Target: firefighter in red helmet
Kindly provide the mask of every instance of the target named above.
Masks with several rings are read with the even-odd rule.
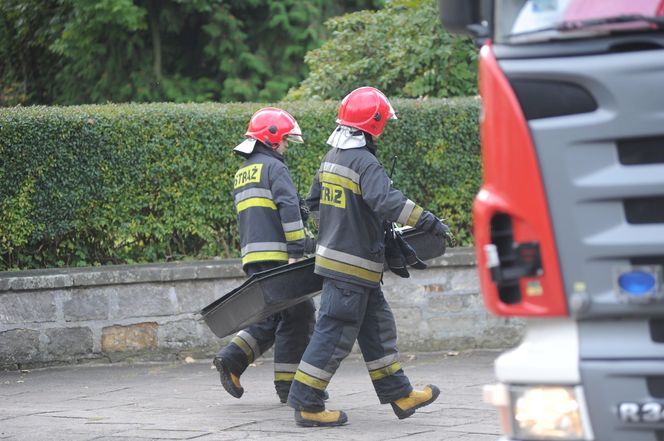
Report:
[[[324,278],[319,314],[314,333],[295,375],[287,403],[295,409],[295,422],[302,426],[338,426],[348,421],[345,412],[325,410],[325,389],[342,361],[349,353],[357,339],[380,403],[390,404],[399,419],[408,418],[419,408],[433,402],[439,396],[439,389],[431,384],[422,390],[414,390],[400,365],[396,342],[397,336],[394,318],[380,287],[384,263],[384,222],[395,222],[416,227],[444,238],[449,230],[437,217],[419,206],[392,187],[391,182],[375,155],[376,147],[374,140],[380,136],[388,119],[396,118],[395,111],[383,93],[373,87],[363,87],[353,91],[342,100],[338,114],[337,127],[327,141],[331,148],[325,156],[312,184],[307,200],[313,215],[319,217],[319,232],[316,253],[315,272]]]
[[[235,174],[233,195],[236,209],[241,242],[241,254],[243,270],[249,275],[293,262],[302,257],[305,249],[305,236],[298,195],[283,157],[289,141],[302,142],[302,134],[297,122],[288,112],[277,108],[262,108],[252,116],[245,134],[246,139],[233,150],[246,159]],[[219,372],[222,385],[228,393],[237,398],[241,397],[244,391],[239,377],[251,363],[274,344],[275,387],[280,400],[285,404],[296,368],[309,341],[314,324],[314,305],[312,300],[308,300],[272,316],[239,332],[216,356],[213,362]]]
[[[389,101],[382,92],[372,87],[361,87],[354,90],[343,99],[340,105],[336,122],[341,125],[358,129],[371,135],[377,139],[383,131],[388,119],[397,119],[396,114]]]

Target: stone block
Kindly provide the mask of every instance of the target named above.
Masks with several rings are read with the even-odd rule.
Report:
[[[40,289],[54,289],[68,287],[72,287],[72,280],[71,275],[66,273],[62,274],[46,274],[38,275],[38,272],[34,276],[14,277],[11,281],[11,289],[15,291],[33,290]]]
[[[64,318],[66,322],[93,320],[104,320],[109,318],[109,296],[117,291],[117,287],[94,287],[96,288],[77,289],[72,291],[65,299],[63,303],[63,308]]]
[[[178,266],[174,265],[174,266],[162,269],[159,278],[159,280],[167,282],[168,281],[193,280],[197,278],[197,268],[193,266]]]
[[[14,329],[0,332],[0,366],[7,366],[30,362],[37,360],[42,358],[39,349],[39,331],[28,329]]]
[[[158,343],[160,348],[188,348],[201,345],[206,343],[201,341],[200,329],[194,319],[187,319],[163,324],[158,327],[157,333]]]
[[[56,328],[44,330],[44,333],[47,338],[46,351],[49,357],[61,361],[65,358],[92,353],[93,347],[93,339],[91,329],[84,327],[75,327],[71,328]]]
[[[27,291],[19,293],[6,293],[0,294],[0,323],[6,324],[21,323],[50,322],[56,321],[56,311],[55,296],[58,291]]]
[[[416,307],[396,307],[391,309],[399,331],[403,330],[411,332],[417,332],[422,322],[422,313],[420,309]]]
[[[476,268],[459,268],[454,273],[451,282],[453,290],[471,290],[479,292],[480,288],[479,283],[479,279]]]
[[[8,277],[0,277],[0,291],[6,291],[10,289],[11,287],[11,282],[12,278]]]
[[[430,266],[438,266],[455,267],[472,266],[476,265],[475,253],[473,248],[448,248],[443,256],[432,259],[427,262]]]
[[[407,307],[426,303],[426,293],[421,285],[417,280],[407,279],[399,279],[389,283],[393,280],[386,281],[386,282],[382,289],[386,299],[393,308]]]
[[[483,312],[484,309],[481,297],[479,293],[462,293],[430,292],[428,299],[428,308],[432,311],[444,313],[457,313],[463,311],[472,311]]]
[[[414,307],[400,307],[392,309],[397,328],[398,345],[400,349],[411,348],[408,350],[417,350],[413,348],[419,347],[421,342],[426,336],[430,334],[427,321],[422,319],[422,312],[420,308]]]
[[[198,334],[200,337],[200,344],[203,346],[208,346],[215,347],[215,352],[227,343],[229,343],[233,336],[233,335],[220,339],[214,335],[207,325],[202,321],[196,319],[196,325],[198,329]]]
[[[440,293],[444,292],[449,291],[449,287],[447,284],[435,283],[431,283],[429,284],[423,285],[424,291],[428,293]]]
[[[177,312],[177,299],[171,285],[167,284],[135,284],[131,285],[124,285],[122,291],[118,289],[117,296],[117,310],[111,312],[111,318],[122,318],[172,315]]]
[[[197,269],[197,276],[199,279],[218,278],[243,278],[245,275],[241,267],[241,263],[239,259],[231,259],[223,261],[201,262]]]
[[[477,348],[477,342],[475,338],[471,336],[446,336],[433,338],[429,335],[417,340],[405,341],[399,340],[399,349],[403,352],[431,352],[455,350],[464,350]]]
[[[79,271],[72,274],[73,286],[95,286],[140,283],[156,281],[160,281],[161,268],[150,265],[123,265],[121,266],[96,268],[85,271]]]
[[[450,314],[432,315],[427,319],[431,332],[431,338],[445,338],[449,336],[469,335],[475,337],[486,327],[486,315],[468,312],[458,314]]]
[[[215,281],[209,280],[200,280],[195,282],[179,282],[173,285],[174,287],[178,302],[178,312],[183,313],[197,313],[206,306],[211,303],[216,299],[217,285],[221,284],[228,288],[229,291],[238,285],[226,284],[224,280]]]
[[[214,281],[214,289],[213,296],[214,300],[218,299],[239,286],[246,281],[246,277],[241,277],[239,278],[235,278],[219,279]]]
[[[429,291],[433,292],[440,291],[452,291],[456,289],[453,283],[453,278],[458,271],[463,271],[463,268],[439,268],[433,267],[423,271],[417,272],[415,273],[411,272],[411,278],[415,277],[415,280]]]
[[[125,326],[118,325],[102,328],[102,352],[114,352],[137,351],[152,349],[157,348],[157,333],[158,325],[154,322],[146,322]]]

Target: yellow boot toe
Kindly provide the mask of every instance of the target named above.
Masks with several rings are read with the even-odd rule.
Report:
[[[295,410],[295,421],[298,426],[307,427],[330,426],[341,426],[347,422],[347,416],[345,412],[338,410],[333,411],[329,410],[324,410],[320,412],[313,412],[299,411]]]
[[[423,407],[430,404],[436,400],[440,393],[439,388],[434,385],[428,385],[422,391],[414,390],[407,396],[399,399],[391,403],[392,408],[399,419],[404,419],[414,414],[416,409]]]

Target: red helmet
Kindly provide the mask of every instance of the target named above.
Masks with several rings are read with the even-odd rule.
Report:
[[[302,134],[299,126],[294,117],[284,110],[278,108],[268,107],[259,110],[251,117],[245,137],[252,138],[265,144],[275,150],[278,144],[287,136],[289,141],[302,142]]]
[[[353,127],[361,130],[377,137],[382,133],[388,119],[396,119],[395,112],[389,101],[383,93],[377,89],[372,87],[361,87],[349,93],[341,102],[338,113],[337,123],[343,125]]]

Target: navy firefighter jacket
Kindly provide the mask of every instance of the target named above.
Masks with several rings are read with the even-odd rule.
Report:
[[[242,267],[253,262],[268,261],[282,261],[287,262],[289,258],[298,258],[303,256],[305,235],[299,207],[299,199],[287,166],[280,155],[257,143],[256,147],[236,173],[234,179],[234,202],[236,209],[241,242]]]
[[[315,272],[322,276],[370,287],[379,287],[384,265],[384,221],[396,222],[406,225],[415,226],[423,212],[422,208],[406,197],[398,190],[393,188],[389,177],[376,157],[365,146],[354,148],[331,148],[324,158],[311,187],[307,202],[315,217],[317,210],[320,221],[315,263]]]

